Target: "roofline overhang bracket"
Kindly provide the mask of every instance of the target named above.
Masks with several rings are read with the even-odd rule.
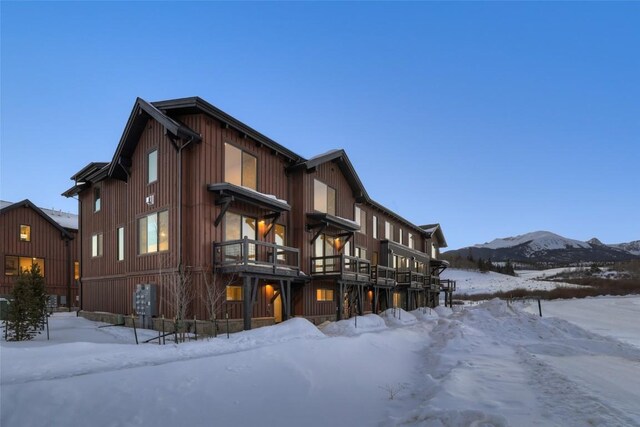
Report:
[[[264,216],[263,219],[270,219],[271,221],[267,227],[265,232],[263,234],[263,238],[267,237],[267,236],[272,230],[275,224],[275,223],[281,215],[281,212],[274,212],[272,213]]]
[[[318,230],[314,236],[311,240],[311,244],[313,245],[317,239],[323,232],[327,227],[327,223],[317,223],[319,224],[312,225],[308,225],[307,227],[308,231],[310,231],[316,228],[318,228]]]
[[[224,197],[219,200],[216,203],[217,206],[222,206],[220,213],[219,213],[214,222],[215,227],[219,226],[219,225],[226,213],[234,199],[233,197]]]

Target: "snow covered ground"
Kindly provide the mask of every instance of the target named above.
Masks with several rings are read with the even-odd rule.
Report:
[[[41,335],[35,342],[0,344],[0,426],[94,426],[183,425],[264,426],[508,426],[640,426],[640,329],[631,327],[640,315],[640,296],[543,303],[543,318],[528,312],[531,308],[507,305],[497,300],[473,307],[414,311],[390,310],[379,316],[369,315],[324,325],[320,330],[304,319],[293,319],[276,326],[175,346],[135,345],[132,330],[118,327],[98,329],[99,324],[61,312],[51,318],[51,342]],[[140,334],[149,337],[155,334],[145,330]]]
[[[560,269],[537,271],[517,271],[518,276],[516,277],[493,272],[482,273],[477,271],[448,268],[441,275],[442,279],[456,280],[456,293],[462,293],[471,295],[483,293],[492,293],[520,288],[531,290],[549,290],[559,287],[573,287],[577,285],[539,280],[539,279],[556,274],[565,269]]]

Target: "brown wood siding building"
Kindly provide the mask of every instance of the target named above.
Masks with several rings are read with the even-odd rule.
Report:
[[[373,253],[378,254],[378,263],[386,267],[390,261],[383,259],[384,221],[392,222],[395,235],[392,240],[398,240],[398,230],[403,229],[405,246],[409,232],[415,237],[415,251],[425,251],[427,239],[426,232],[371,201],[344,151],[334,151],[310,160],[305,160],[198,98],[190,98],[149,104],[138,98],[111,163],[92,163],[74,176],[75,184],[65,195],[79,195],[82,274],[82,310],[129,314],[134,310],[132,298],[136,285],[144,283],[158,284],[158,313],[169,317],[174,314],[166,302],[163,274],[175,272],[180,264],[190,270],[195,296],[190,313],[201,319],[209,316],[203,302],[204,273],[213,270],[221,274],[224,283],[244,287],[244,301],[228,301],[219,306],[218,317],[228,313],[231,318],[278,318],[290,308],[290,314],[305,316],[319,322],[341,316],[344,285],[358,293],[359,312],[376,310],[373,286],[368,277]],[[357,279],[313,274],[312,259],[315,255],[314,242],[320,230],[349,241],[349,250],[338,248],[335,256],[345,256],[362,270]],[[231,213],[256,219],[258,234],[250,237],[250,247],[257,252],[240,265],[218,264],[213,260],[226,254],[225,224]],[[167,211],[168,250],[140,254],[140,218]],[[255,190],[225,182],[226,144],[255,160]],[[314,206],[314,185],[315,179],[335,190],[335,213],[318,212]],[[366,233],[355,232],[355,205],[366,212]],[[148,184],[149,153],[157,151],[157,180]],[[285,231],[284,247],[277,246],[272,224],[283,226]],[[124,228],[124,260],[118,260],[118,230]],[[102,253],[92,254],[95,236],[102,234]],[[318,300],[319,290],[333,290],[333,300]],[[378,217],[378,237],[374,238],[371,231],[373,214]],[[366,262],[354,258],[356,246],[366,251]],[[96,189],[100,195],[100,211],[95,210]],[[276,252],[262,260],[260,250]],[[283,303],[285,307],[278,315],[273,311]],[[243,244],[230,242],[239,248]],[[249,291],[253,300],[246,299]]]
[[[46,290],[49,295],[56,295],[58,303],[67,306],[75,306],[78,288],[78,284],[74,277],[74,262],[78,261],[78,249],[77,228],[64,227],[56,222],[54,218],[60,218],[69,223],[74,223],[76,215],[40,209],[28,200],[16,203],[3,202],[3,206],[0,212],[0,257],[4,271],[0,277],[0,295],[9,295],[17,277],[17,273],[21,267],[25,268],[29,259],[44,260],[43,274]],[[21,226],[29,226],[28,237],[21,235]]]

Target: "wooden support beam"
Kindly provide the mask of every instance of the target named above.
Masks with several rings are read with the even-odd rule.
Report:
[[[323,223],[318,225],[319,228],[317,232],[311,240],[311,245],[313,245],[317,239],[323,232],[326,228],[327,226],[328,225]],[[316,227],[312,227],[311,229],[315,228]]]
[[[243,319],[244,323],[243,328],[245,330],[251,330],[252,310],[252,279],[246,275],[243,279]]]
[[[272,230],[275,224],[275,223],[280,216],[281,214],[280,212],[277,212],[270,214],[263,217],[265,219],[271,219],[271,221],[266,228],[266,230],[263,234],[263,238],[266,238],[267,236]]]
[[[338,281],[337,285],[338,291],[336,297],[336,309],[337,311],[336,316],[336,320],[338,321],[342,319],[342,318],[344,291],[343,283]]]
[[[233,197],[225,197],[216,202],[216,205],[222,206],[220,213],[219,213],[214,222],[214,226],[216,227],[219,225],[223,218],[229,208],[230,205],[233,200]]]

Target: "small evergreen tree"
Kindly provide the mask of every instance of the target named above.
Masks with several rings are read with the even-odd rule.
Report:
[[[12,300],[9,306],[7,324],[7,339],[15,341],[30,340],[39,332],[43,318],[46,314],[47,300],[43,278],[40,272],[40,268],[37,264],[33,264],[29,270],[21,270],[11,294]]]

